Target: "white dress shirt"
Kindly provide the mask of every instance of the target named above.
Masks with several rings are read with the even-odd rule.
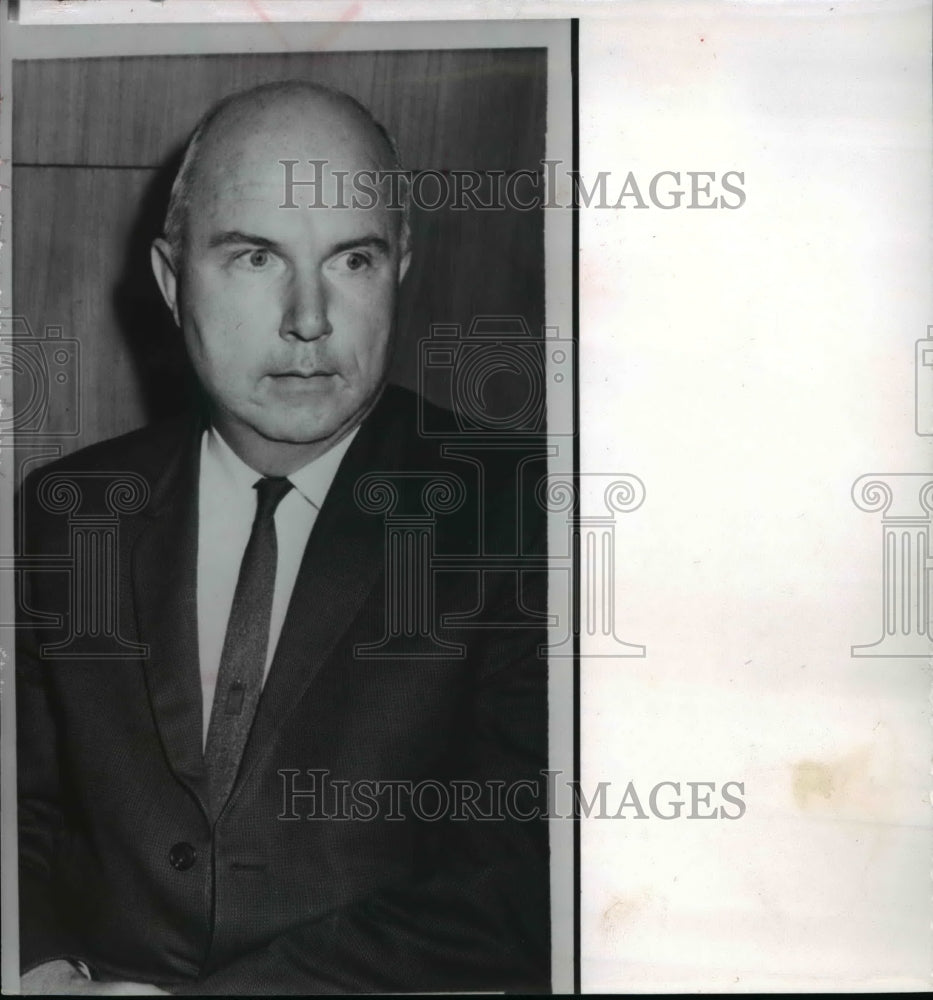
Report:
[[[253,485],[262,476],[243,462],[213,427],[202,436],[199,484],[199,521],[197,574],[198,642],[203,714],[202,742],[205,743],[226,631],[242,558],[250,535],[258,497]],[[355,436],[356,429],[334,447],[287,478],[294,486],[278,505],[275,515],[277,559],[269,639],[263,678],[265,684],[308,538],[344,455]]]

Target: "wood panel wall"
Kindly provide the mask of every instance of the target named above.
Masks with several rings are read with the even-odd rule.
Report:
[[[405,166],[416,169],[499,171],[538,170],[545,153],[546,51],[522,49],[347,53],[257,54],[27,61],[13,63],[13,306],[39,339],[47,326],[61,327],[63,339],[77,342],[80,381],[76,413],[73,393],[58,390],[52,349],[33,344],[28,350],[46,352],[53,375],[40,426],[21,436],[19,450],[30,466],[176,412],[190,393],[190,378],[178,337],[149,271],[149,242],[160,231],[170,182],[185,138],[204,111],[225,94],[262,82],[290,78],[314,80],[347,91],[364,103],[398,140]],[[434,323],[459,323],[466,329],[475,315],[518,314],[538,333],[544,320],[543,211],[457,211],[447,208],[413,214],[414,258],[400,298],[400,340],[392,378],[413,388],[417,383],[418,342]],[[13,379],[17,404],[32,397],[28,370]]]

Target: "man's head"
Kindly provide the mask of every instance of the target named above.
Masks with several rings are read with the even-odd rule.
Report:
[[[353,428],[374,404],[384,383],[392,347],[397,289],[409,264],[407,223],[401,210],[388,207],[384,198],[373,207],[355,207],[347,193],[357,172],[398,170],[394,143],[364,108],[346,95],[308,83],[269,84],[231,97],[209,112],[193,134],[173,189],[163,237],[153,242],[153,267],[160,289],[182,331],[194,367],[209,398],[216,426],[241,457],[262,473],[287,474],[328,449]],[[297,161],[294,177],[316,176],[320,185],[291,208],[283,161]]]

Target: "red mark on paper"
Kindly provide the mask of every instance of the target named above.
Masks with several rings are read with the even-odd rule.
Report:
[[[259,20],[274,27],[276,23],[275,19],[265,10],[259,0],[249,0],[250,6]],[[356,20],[363,7],[362,2],[358,1],[351,3],[338,18],[338,22],[344,23]],[[336,27],[324,36],[316,48],[325,49],[329,48],[334,40],[340,32],[340,28]],[[288,40],[284,34],[276,28],[276,32],[286,48],[290,48]]]

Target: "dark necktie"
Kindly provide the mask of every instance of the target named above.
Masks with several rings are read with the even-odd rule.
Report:
[[[231,791],[260,696],[269,639],[269,629],[276,573],[277,547],[274,514],[279,503],[293,486],[286,478],[266,478],[256,481],[257,506],[250,536],[242,560],[224,641],[205,747],[205,764],[208,777],[213,818],[219,815]]]

